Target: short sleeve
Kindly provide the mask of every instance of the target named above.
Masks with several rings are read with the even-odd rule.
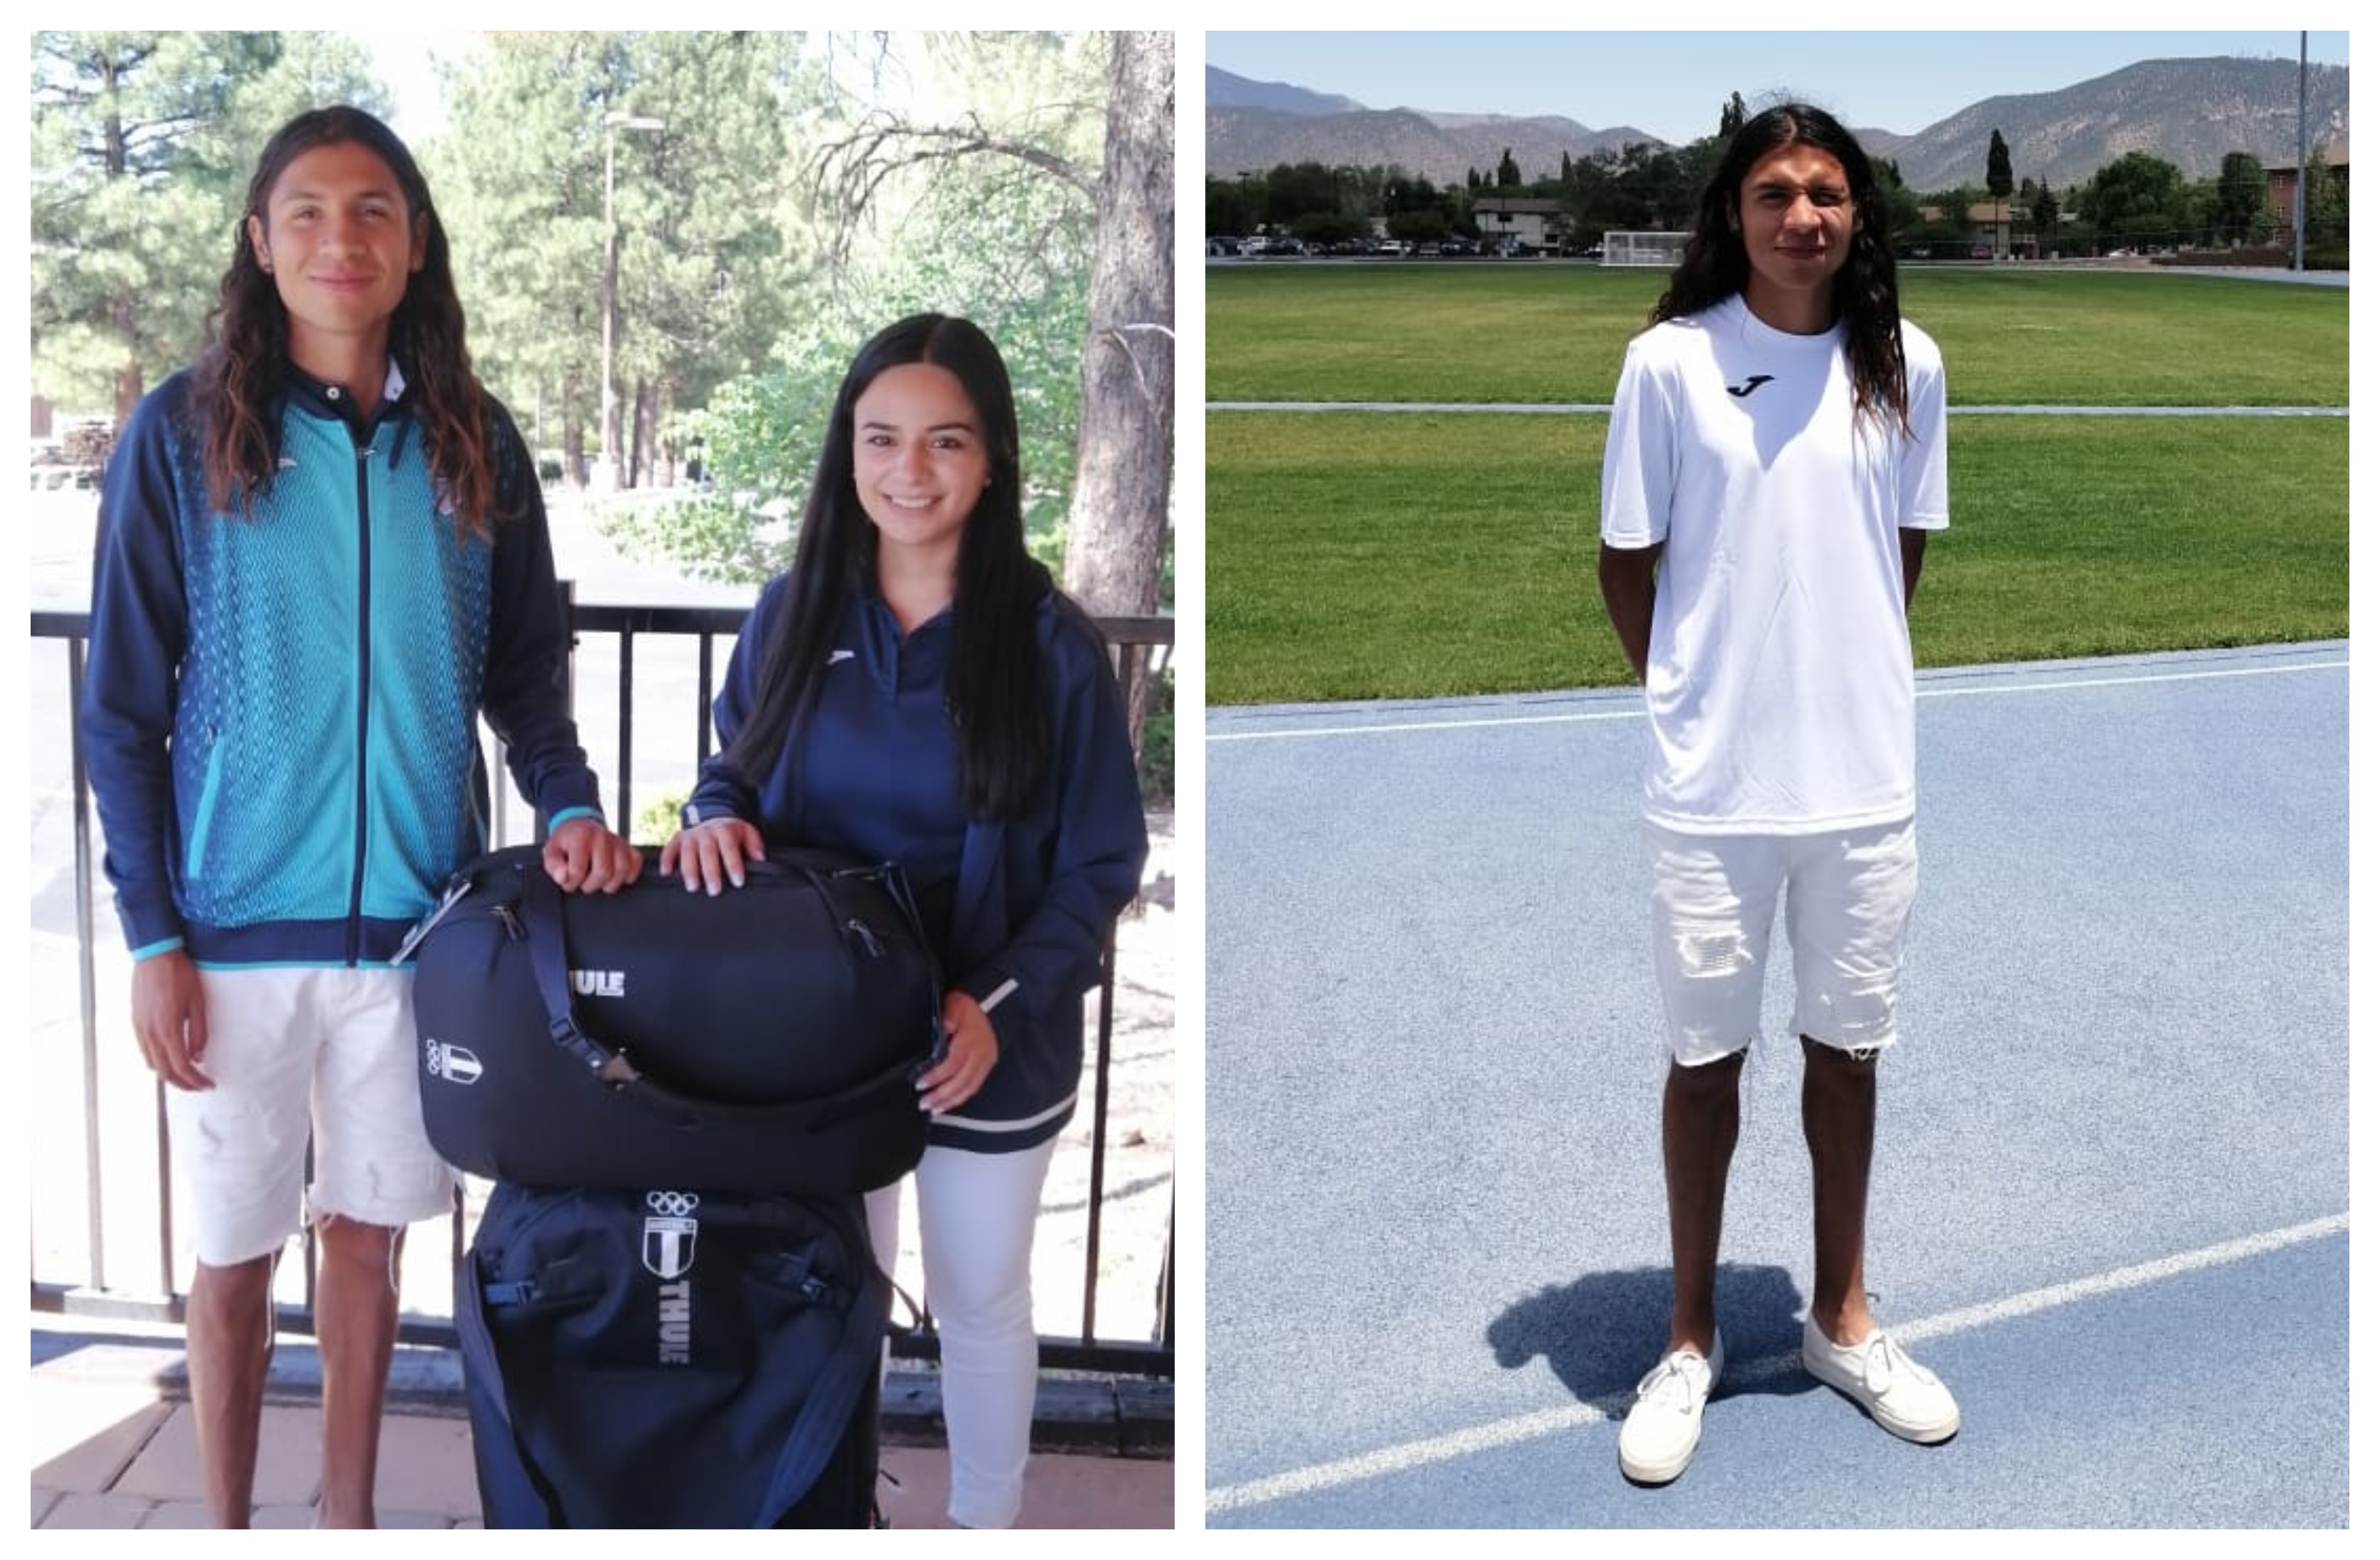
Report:
[[[1640,337],[1629,346],[1614,396],[1601,475],[1600,536],[1604,543],[1621,550],[1643,550],[1666,541],[1675,482],[1674,453],[1677,434],[1673,404],[1648,347],[1648,337]]]
[[[1936,530],[1949,526],[1947,461],[1947,392],[1941,358],[1930,340],[1912,331],[1903,338],[1907,357],[1911,446],[1901,466],[1899,526],[1907,528]]]

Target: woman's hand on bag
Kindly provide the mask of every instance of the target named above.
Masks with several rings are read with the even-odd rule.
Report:
[[[724,882],[741,889],[745,883],[745,864],[765,859],[765,845],[758,828],[740,818],[720,816],[685,828],[663,846],[659,864],[661,873],[680,875],[689,893],[700,888],[715,898]]]
[[[999,1059],[999,1044],[991,1021],[973,997],[955,989],[945,996],[942,1007],[942,1022],[948,1043],[943,1059],[917,1079],[923,1109],[940,1115],[958,1108],[979,1091]]]
[[[565,891],[614,893],[636,881],[645,865],[642,852],[590,816],[568,820],[551,832],[542,851],[542,860],[549,876]]]

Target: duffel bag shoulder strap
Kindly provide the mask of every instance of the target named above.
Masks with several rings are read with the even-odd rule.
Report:
[[[909,1087],[917,1064],[903,1061],[833,1094],[808,1100],[752,1107],[690,1098],[639,1071],[625,1054],[586,1034],[574,1013],[568,971],[565,895],[540,865],[531,864],[522,870],[522,910],[533,973],[554,1044],[579,1063],[593,1081],[637,1101],[673,1124],[689,1129],[708,1125],[803,1130],[840,1118],[897,1085]]]
[[[564,894],[540,864],[523,869],[522,903],[534,977],[549,1019],[550,1034],[556,1045],[578,1060],[600,1082],[615,1085],[635,1082],[639,1076],[623,1053],[612,1050],[588,1036],[579,1027],[571,1006]]]

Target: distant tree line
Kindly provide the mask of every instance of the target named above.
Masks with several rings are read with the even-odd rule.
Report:
[[[1674,228],[1684,224],[1723,143],[1712,138],[1680,150],[1636,144],[1563,158],[1559,174],[1524,183],[1509,149],[1494,172],[1468,171],[1463,183],[1440,185],[1400,166],[1327,166],[1314,162],[1278,165],[1266,172],[1207,179],[1207,232],[1209,236],[1278,234],[1321,245],[1376,235],[1421,242],[1477,236],[1472,212],[1481,198],[1549,199],[1561,206],[1558,229],[1584,243],[1608,230]]]
[[[1525,183],[1508,148],[1494,171],[1468,170],[1463,184],[1439,187],[1402,168],[1296,163],[1207,181],[1207,233],[1210,236],[1284,235],[1320,245],[1377,236],[1424,242],[1477,236],[1471,213],[1480,199],[1533,198],[1559,204],[1552,226],[1568,245],[1585,248],[1610,231],[1677,231],[1691,224],[1695,200],[1747,111],[1740,92],[1721,107],[1718,133],[1674,149],[1639,143],[1562,157],[1559,170]],[[2175,164],[2142,151],[2129,151],[2085,180],[2058,189],[2017,173],[2007,142],[1993,129],[1979,183],[1919,193],[1907,187],[1893,159],[1876,159],[1893,241],[1907,255],[1965,248],[1979,237],[1976,207],[2001,206],[2011,248],[2042,256],[2289,244],[2290,212],[2269,208],[2264,165],[2252,152],[2233,151],[2214,177],[2190,181]],[[2326,170],[2317,154],[2308,170],[2308,263],[2344,263],[2349,200],[2346,170]]]
[[[475,369],[521,422],[550,480],[578,487],[602,447],[605,236],[613,235],[617,306],[610,363],[627,495],[601,510],[615,540],[719,578],[755,581],[783,566],[807,495],[823,417],[855,347],[882,323],[925,308],[968,313],[1000,343],[1023,415],[1031,542],[1095,612],[1135,614],[1160,611],[1171,508],[1173,47],[1171,33],[797,33],[660,31],[501,32],[439,62],[446,124],[415,144],[450,235]],[[345,101],[390,117],[393,101],[357,39],[335,33],[53,31],[30,35],[32,392],[71,413],[107,411],[119,425],[146,391],[202,349],[258,149],[299,109]]]

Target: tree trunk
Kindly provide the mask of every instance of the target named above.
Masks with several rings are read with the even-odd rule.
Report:
[[[1065,571],[1067,589],[1096,616],[1151,616],[1159,611],[1171,489],[1173,428],[1174,45],[1172,33],[1114,33],[1103,163],[1098,195],[1096,248],[1088,297],[1076,472],[1069,521]],[[1131,726],[1137,745],[1147,698],[1147,681],[1136,679]]]
[[[639,377],[636,383],[633,404],[634,419],[630,487],[650,488],[657,429],[656,392],[649,380]]]
[[[576,376],[565,379],[562,399],[562,441],[565,486],[575,491],[584,491],[588,484],[588,472],[585,430],[579,407],[580,387]]]

